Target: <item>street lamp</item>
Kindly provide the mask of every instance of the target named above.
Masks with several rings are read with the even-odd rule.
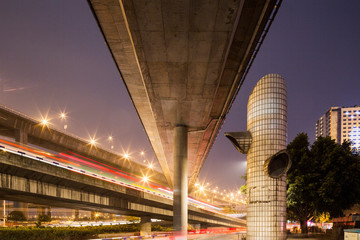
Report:
[[[64,120],[65,120],[67,116],[65,112],[61,112],[60,114],[60,118]]]
[[[61,120],[66,121],[66,117],[67,119],[67,113],[63,112],[62,111],[59,115]],[[63,127],[64,131],[65,130],[69,127],[68,126],[66,123],[65,121],[65,123]]]
[[[47,126],[49,123],[49,121],[45,118],[44,117],[41,121],[41,123],[43,126]]]
[[[110,144],[110,148],[113,149],[114,147],[113,143],[113,139],[114,139],[112,135],[109,135],[108,138],[108,140]]]
[[[96,144],[96,140],[93,138],[90,139],[90,144],[93,146],[97,145]]]
[[[147,183],[149,181],[149,177],[145,175],[145,176],[142,177],[142,181],[145,183]]]

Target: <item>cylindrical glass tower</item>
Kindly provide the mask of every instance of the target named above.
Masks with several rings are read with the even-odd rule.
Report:
[[[247,209],[247,240],[279,240],[286,239],[286,176],[278,178],[270,178],[264,171],[264,162],[269,158],[281,150],[286,149],[287,131],[287,98],[285,81],[279,74],[268,74],[259,80],[249,97],[247,117],[247,129],[251,134],[253,140],[247,155],[247,194],[248,198]]]

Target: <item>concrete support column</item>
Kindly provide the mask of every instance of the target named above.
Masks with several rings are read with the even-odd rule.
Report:
[[[28,135],[24,128],[20,128],[22,129],[15,129],[15,141],[22,144],[27,144],[28,142]],[[14,208],[17,208],[17,211],[21,211],[28,220],[29,215],[28,204],[26,203],[18,202],[14,202]]]
[[[29,216],[29,214],[28,203],[18,202],[14,202],[13,205],[14,209],[18,210],[16,211],[21,211],[24,215],[27,220]]]
[[[201,228],[201,224],[192,224],[193,228],[196,232],[196,233],[200,233]]]
[[[28,136],[27,132],[23,129],[16,129],[15,132],[15,141],[23,144],[27,144],[28,142]]]
[[[51,219],[51,207],[47,207],[47,214]]]
[[[6,227],[6,200],[2,200],[2,210],[1,208],[3,223],[2,221],[3,227]]]
[[[203,224],[200,224],[200,228],[203,229],[208,229],[209,228],[209,224],[205,223],[201,223]]]
[[[141,217],[140,228],[140,236],[150,235],[151,233],[151,220],[150,216],[143,216]]]
[[[38,217],[41,215],[45,215],[45,207],[38,207],[37,210]]]
[[[77,221],[79,220],[79,211],[80,210],[76,209],[75,210],[74,217],[75,215],[74,220]]]
[[[91,219],[92,221],[96,219],[96,212],[95,211],[91,211],[90,221]]]
[[[187,239],[188,206],[187,198],[188,196],[188,177],[187,160],[188,162],[187,151],[188,146],[187,139],[187,127],[183,125],[177,125],[174,129],[173,150],[174,172],[174,183],[173,222],[174,232],[176,239]]]

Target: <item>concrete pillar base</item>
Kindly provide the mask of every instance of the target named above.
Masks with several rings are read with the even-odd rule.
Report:
[[[51,207],[48,207],[47,210],[47,214],[51,219]]]
[[[38,217],[42,215],[45,215],[45,207],[38,207],[37,209],[37,213]]]
[[[23,213],[26,219],[28,219],[29,215],[28,203],[18,202],[14,202],[13,205],[17,212],[18,211],[19,211]]]
[[[140,228],[140,236],[150,235],[151,233],[151,218],[148,216],[143,216],[141,217]]]
[[[76,209],[74,215],[74,220],[77,221],[79,220],[79,211],[80,210]]]
[[[96,212],[95,211],[91,211],[91,215],[90,220],[94,221],[96,218]]]
[[[192,224],[193,229],[197,232],[195,233],[200,233],[201,228],[201,224]]]

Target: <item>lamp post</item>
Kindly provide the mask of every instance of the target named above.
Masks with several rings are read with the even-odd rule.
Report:
[[[5,228],[6,226],[6,200],[3,200],[3,224]]]

